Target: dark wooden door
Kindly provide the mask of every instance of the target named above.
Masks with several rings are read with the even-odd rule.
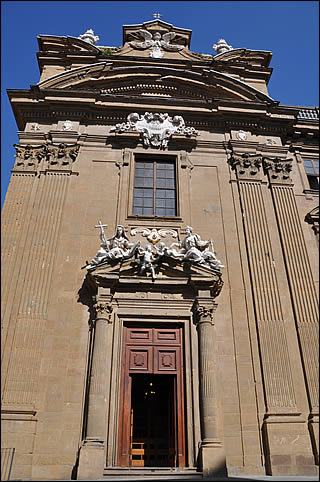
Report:
[[[182,328],[160,328],[124,327],[123,340],[119,430],[119,466],[185,466],[185,442],[184,409],[182,340]]]

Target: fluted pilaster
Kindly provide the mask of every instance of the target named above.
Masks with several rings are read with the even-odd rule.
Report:
[[[1,250],[1,277],[3,281],[1,284],[1,345],[3,354],[3,347],[5,343],[10,315],[7,311],[9,307],[12,294],[12,284],[15,284],[14,276],[18,265],[21,264],[24,253],[26,226],[26,222],[30,196],[33,188],[36,172],[13,172],[8,190],[2,211]]]
[[[244,154],[239,156],[235,154],[229,161],[237,173],[240,200],[243,216],[243,220],[255,307],[262,365],[267,413],[272,413],[295,409],[296,403],[290,364],[287,340],[286,336],[278,282],[268,225],[268,221],[263,196],[263,187],[261,183],[261,172],[262,156]]]
[[[309,260],[293,189],[290,173],[292,169],[292,161],[276,159],[264,158],[264,167],[268,174],[274,208],[277,219],[280,238],[296,324],[308,396],[310,405],[311,419],[319,414],[319,335],[317,295],[313,279]]]
[[[72,171],[70,163],[66,167],[51,165],[48,159],[48,150],[46,146],[28,146],[16,146],[17,157],[11,182],[17,191],[31,186],[32,182],[36,182],[34,190],[30,220],[24,215],[25,229],[19,271],[16,279],[11,278],[10,288],[15,294],[15,302],[10,316],[15,324],[11,347],[6,347],[7,353],[11,348],[10,359],[7,372],[4,377],[3,404],[11,404],[34,405],[36,396],[40,364],[39,361],[43,344],[44,330],[44,321],[47,317],[50,288],[64,205],[69,181]],[[32,174],[34,181],[30,180]],[[28,197],[25,192],[24,198]],[[19,210],[18,206],[14,209]]]

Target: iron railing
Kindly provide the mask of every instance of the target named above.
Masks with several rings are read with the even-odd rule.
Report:
[[[1,448],[1,481],[9,481],[13,463],[13,460],[15,452],[15,448]]]

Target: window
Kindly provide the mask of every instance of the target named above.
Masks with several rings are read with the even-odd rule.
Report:
[[[133,215],[150,216],[177,216],[176,201],[176,185],[175,164],[174,160],[164,159],[164,160],[141,158],[143,159],[136,159],[133,201]]]
[[[317,190],[318,190],[319,186],[319,160],[315,160],[307,159],[308,160],[304,160],[304,164],[306,171],[309,183],[310,189]]]

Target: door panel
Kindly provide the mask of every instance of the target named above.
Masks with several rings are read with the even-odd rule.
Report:
[[[139,344],[152,344],[153,342],[153,332],[152,328],[127,328],[125,331],[126,336],[125,337],[126,342],[132,344],[136,343]]]
[[[126,351],[128,362],[128,367],[130,372],[135,372],[152,373],[153,369],[153,348],[151,345],[150,347],[140,348],[136,347],[132,348],[133,347],[127,347]]]
[[[176,373],[178,369],[180,360],[179,353],[180,355],[180,348],[173,348],[169,349],[168,347],[154,347],[154,373]]]

